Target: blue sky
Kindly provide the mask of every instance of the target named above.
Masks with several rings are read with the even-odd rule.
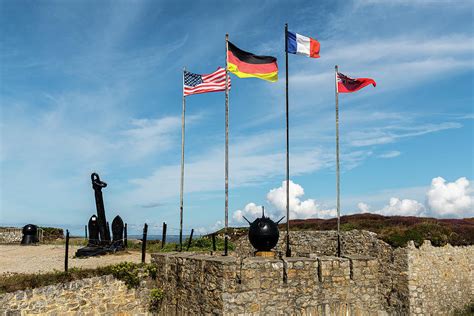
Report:
[[[0,204],[0,225],[19,225],[30,223],[65,227],[79,234],[95,208],[89,173],[96,171],[109,185],[104,191],[106,211],[109,221],[118,213],[138,233],[145,221],[151,225],[152,233],[159,233],[163,221],[167,221],[171,234],[177,231],[179,220],[179,174],[181,131],[182,67],[196,73],[209,73],[225,63],[225,33],[229,33],[231,41],[244,50],[278,57],[280,80],[276,83],[234,77],[230,94],[230,216],[232,225],[241,225],[241,215],[255,216],[261,204],[275,217],[283,212],[282,182],[285,178],[284,23],[288,21],[290,30],[320,40],[321,59],[312,59],[295,55],[289,55],[291,171],[291,209],[293,217],[331,217],[335,212],[335,188],[334,65],[339,65],[341,73],[355,77],[371,77],[377,81],[377,88],[368,87],[354,94],[340,95],[341,179],[342,214],[366,211],[385,214],[455,217],[474,216],[473,178],[474,99],[473,94],[474,42],[473,7],[470,1],[375,1],[368,1],[137,1],[0,1],[0,8]],[[224,215],[224,93],[213,93],[187,97],[185,208],[184,228],[203,232],[221,227]]]

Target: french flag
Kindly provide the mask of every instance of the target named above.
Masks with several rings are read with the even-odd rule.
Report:
[[[288,31],[287,34],[288,53],[305,55],[312,58],[319,58],[320,47],[320,43],[316,40],[312,38],[295,33]]]

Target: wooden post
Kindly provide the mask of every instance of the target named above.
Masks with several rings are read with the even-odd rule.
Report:
[[[225,37],[226,41],[226,65],[225,88],[225,227],[224,234],[225,232],[224,249],[224,256],[228,256],[228,181],[228,173],[229,169],[228,164],[228,160],[229,152],[228,154],[229,131],[229,102],[228,79],[228,62],[227,58],[228,46],[228,33]]]
[[[65,260],[64,265],[65,271],[67,274],[68,270],[68,263],[69,245],[69,239],[70,237],[69,232],[70,231],[66,230],[66,237],[65,254]]]
[[[216,235],[214,232],[212,235],[212,245],[213,251],[216,251]]]
[[[124,228],[124,247],[127,248],[128,248],[128,240],[127,227],[127,223],[125,223]]]
[[[167,225],[164,221],[163,223],[162,240],[161,249],[163,249],[166,243],[166,239]]]
[[[85,226],[85,240],[89,239],[88,238],[88,228],[86,224]]]
[[[188,243],[187,248],[186,250],[188,251],[191,245],[192,240],[193,236],[194,229],[192,229],[190,235]]]
[[[141,259],[142,263],[145,263],[146,250],[147,236],[148,225],[145,222],[143,231],[142,248],[142,257]]]
[[[337,256],[340,257],[341,255],[341,251],[340,228],[340,173],[339,150],[339,125],[338,92],[338,67],[336,64],[335,69],[335,113],[336,119],[335,117],[336,131],[336,188],[337,196],[336,200],[337,204]]]
[[[290,239],[289,232],[290,227],[289,226],[290,222],[289,209],[289,105],[288,84],[289,86],[288,79],[288,39],[287,41],[288,33],[288,25],[286,22],[285,27],[285,49],[286,71],[286,130],[286,213],[287,223],[286,228],[287,232],[286,237],[286,256],[291,257]]]
[[[182,128],[181,151],[181,169],[180,192],[180,234],[179,239],[180,247],[180,251],[182,251],[183,223],[183,211],[184,189],[184,156],[185,134],[185,116],[186,102],[186,98],[184,95],[184,84],[185,68],[183,68],[183,85],[182,120]],[[163,244],[162,247],[163,249]]]

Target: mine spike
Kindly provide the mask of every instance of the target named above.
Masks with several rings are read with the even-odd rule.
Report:
[[[243,217],[250,225],[251,223],[244,215]]]
[[[286,217],[284,216],[275,223],[278,224]]]
[[[265,218],[264,211],[264,207],[262,204],[262,218]]]

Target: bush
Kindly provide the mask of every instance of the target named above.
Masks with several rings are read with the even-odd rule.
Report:
[[[161,305],[161,303],[164,297],[164,292],[163,290],[158,288],[155,288],[150,290],[149,304],[149,311],[153,313],[154,312],[159,312]]]
[[[63,229],[59,228],[49,227],[40,227],[43,231],[43,238],[45,242],[49,241],[53,241],[57,239],[63,239],[64,237],[64,233]]]
[[[140,283],[139,272],[140,264],[129,262],[123,262],[116,265],[110,266],[110,270],[113,276],[118,279],[123,281],[129,289],[138,287]]]

